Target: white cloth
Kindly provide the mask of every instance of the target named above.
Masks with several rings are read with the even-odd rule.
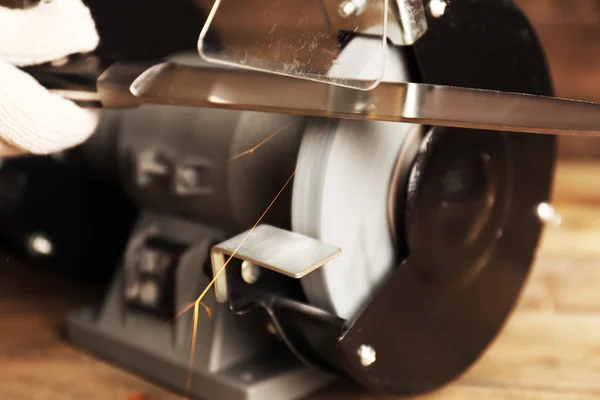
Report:
[[[33,65],[58,60],[75,53],[84,53],[92,51],[97,47],[99,40],[94,21],[88,8],[79,0],[55,0],[51,2],[42,2],[38,6],[24,10],[16,10],[0,7],[0,139],[5,142],[0,144],[0,156],[10,155],[18,153],[50,154],[78,145],[87,139],[96,129],[98,122],[97,112],[80,108],[72,102],[50,93],[32,77],[15,67]]]

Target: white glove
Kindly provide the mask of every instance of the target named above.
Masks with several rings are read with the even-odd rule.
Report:
[[[50,93],[33,78],[16,67],[29,66],[62,59],[70,54],[91,52],[98,46],[99,40],[94,21],[88,8],[79,0],[55,0],[51,2],[43,1],[33,9],[17,10],[0,7],[0,156],[28,153],[39,154],[48,154],[61,151],[82,143],[93,133],[98,123],[98,112],[81,108],[72,102]]]

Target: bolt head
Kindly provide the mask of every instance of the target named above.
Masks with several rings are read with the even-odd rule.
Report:
[[[431,14],[433,18],[438,18],[442,17],[445,13],[447,6],[447,2],[444,0],[431,0],[429,4],[429,9]]]
[[[262,272],[261,267],[253,264],[247,261],[243,261],[241,267],[241,272],[242,278],[245,282],[249,284],[253,284],[257,282]]]
[[[357,352],[362,366],[364,367],[368,367],[373,364],[376,360],[376,352],[374,348],[368,345],[363,344],[359,347]]]
[[[53,254],[54,250],[53,243],[45,235],[38,233],[29,236],[27,245],[30,252],[34,255],[43,257],[47,257]]]
[[[365,9],[367,5],[367,0],[345,0],[339,5],[338,12],[340,16],[345,18],[361,14]]]
[[[548,203],[542,202],[537,205],[536,209],[536,213],[539,220],[543,223],[552,225],[556,227],[560,226],[562,222],[562,218],[560,214],[556,211],[552,205]]]
[[[345,1],[340,5],[339,10],[339,12],[340,16],[344,17],[348,17],[354,14],[357,10],[357,8],[353,1]]]

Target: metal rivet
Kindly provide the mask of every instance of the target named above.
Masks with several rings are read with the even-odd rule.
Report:
[[[360,359],[361,364],[363,367],[367,367],[373,364],[376,360],[376,352],[374,348],[368,345],[367,345],[362,344],[359,348],[357,352]]]
[[[54,247],[51,241],[44,235],[39,233],[37,234],[33,234],[29,236],[28,243],[28,248],[31,253],[38,256],[44,256],[44,257],[52,255],[54,251]]]
[[[340,16],[345,17],[349,17],[353,15],[357,15],[363,12],[365,8],[366,4],[366,0],[347,0],[342,2],[338,10]]]
[[[431,0],[429,4],[429,8],[431,15],[435,18],[439,18],[444,15],[447,7],[447,5],[446,1],[442,0]]]
[[[251,263],[247,261],[243,261],[241,267],[241,272],[242,278],[245,282],[249,284],[253,284],[257,282],[262,272],[260,267]]]
[[[550,224],[554,226],[560,226],[562,222],[562,218],[560,214],[556,212],[556,211],[552,205],[548,203],[543,202],[538,204],[536,208],[536,212],[537,216],[541,222],[546,224]]]

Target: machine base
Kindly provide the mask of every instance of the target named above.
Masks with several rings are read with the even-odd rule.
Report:
[[[282,400],[302,398],[321,389],[334,381],[334,377],[304,366],[287,353],[276,352],[272,354],[259,355],[239,365],[216,373],[193,371],[188,395],[192,398],[211,400],[215,399],[248,400],[278,399]],[[103,331],[94,321],[95,309],[87,308],[70,313],[66,322],[66,334],[73,344],[103,359],[128,369],[152,381],[181,393],[185,392],[187,373],[189,366],[185,359],[170,359],[139,346],[133,336],[125,341],[123,336],[113,331]]]
[[[192,336],[192,319],[189,313],[178,318],[142,311],[132,305],[128,290],[136,278],[135,268],[142,268],[142,262],[153,259],[147,255],[157,247],[145,247],[150,237],[154,244],[168,241],[182,244],[184,251],[175,262],[174,279],[163,281],[156,279],[160,288],[167,282],[173,282],[173,302],[177,311],[194,301],[209,282],[203,268],[211,244],[223,235],[205,226],[176,217],[145,210],[139,217],[119,268],[100,307],[77,310],[68,315],[65,328],[68,340],[87,351],[117,365],[137,373],[152,381],[182,393],[186,392],[186,386],[190,360],[190,343]],[[306,396],[332,382],[336,377],[303,365],[276,336],[269,332],[267,315],[258,311],[236,316],[226,304],[218,304],[211,292],[202,302],[212,313],[201,312],[198,316],[195,355],[188,395],[194,398],[210,400],[224,399],[239,400],[254,400],[271,399],[290,400]]]

